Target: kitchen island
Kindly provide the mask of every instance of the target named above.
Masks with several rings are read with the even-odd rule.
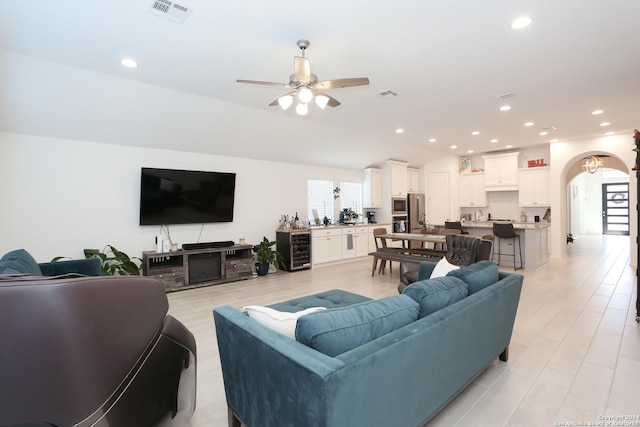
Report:
[[[550,224],[546,222],[512,222],[514,227],[515,232],[519,235],[522,250],[523,264],[524,269],[531,270],[535,270],[544,266],[548,263],[550,250],[549,247],[549,230]],[[493,221],[466,221],[463,227],[471,236],[482,236],[492,234]],[[501,252],[513,254],[515,240],[502,240]],[[510,256],[502,256],[500,260],[500,266],[513,267],[513,258]],[[517,251],[516,246],[516,265],[519,265]],[[492,262],[497,262],[497,255],[494,260],[492,257]],[[494,249],[497,244],[497,238],[494,242]]]

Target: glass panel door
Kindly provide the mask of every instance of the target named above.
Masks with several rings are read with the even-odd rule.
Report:
[[[629,235],[629,187],[628,183],[620,183],[618,184],[602,184],[602,203],[603,209],[602,213],[603,223],[603,234],[608,234]]]

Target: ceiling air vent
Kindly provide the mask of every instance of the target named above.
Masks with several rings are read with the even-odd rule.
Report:
[[[398,94],[392,91],[388,90],[376,94],[375,96],[376,96],[383,99],[389,99],[398,96]]]
[[[149,12],[155,15],[164,17],[174,22],[182,24],[191,12],[191,9],[171,1],[165,0],[153,0],[149,8]]]
[[[516,97],[516,94],[512,92],[511,93],[507,93],[499,96],[500,99],[505,100],[511,99]]]

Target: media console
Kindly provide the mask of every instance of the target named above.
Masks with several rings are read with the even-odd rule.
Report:
[[[252,245],[234,245],[226,247],[183,250],[164,253],[158,253],[154,251],[145,251],[142,255],[142,275],[156,278],[163,282],[166,292],[175,291],[213,285],[250,278],[252,274]]]

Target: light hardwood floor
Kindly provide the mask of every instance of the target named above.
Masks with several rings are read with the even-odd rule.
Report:
[[[524,271],[524,284],[507,363],[496,361],[435,418],[428,426],[519,426],[557,426],[569,421],[590,425],[606,425],[603,416],[636,416],[629,420],[618,419],[619,425],[640,426],[640,327],[635,321],[635,272],[629,265],[629,236],[587,236],[576,240],[569,248],[569,258],[551,260],[549,265],[537,271]],[[394,273],[371,277],[371,259],[367,258],[321,268],[290,273],[282,272],[244,281],[168,294],[171,314],[184,323],[196,336],[198,356],[197,408],[191,423],[192,427],[222,427],[227,425],[225,397],[212,314],[213,307],[228,305],[241,309],[245,304],[265,305],[331,289],[343,289],[376,298],[397,294],[398,265],[394,263]]]

